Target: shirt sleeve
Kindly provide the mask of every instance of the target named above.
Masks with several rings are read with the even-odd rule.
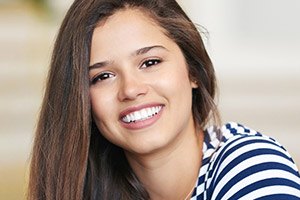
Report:
[[[259,135],[236,135],[228,140],[217,153],[213,164],[211,174],[212,178],[210,181],[208,191],[208,199],[219,200],[237,199],[242,200],[257,199],[270,200],[290,199],[288,200],[300,199],[300,178],[298,170],[290,155],[279,143],[272,139]]]

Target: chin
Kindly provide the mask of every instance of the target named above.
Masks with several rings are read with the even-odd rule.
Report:
[[[154,154],[158,152],[162,149],[167,145],[164,141],[142,141],[144,142],[140,142],[136,145],[132,146],[133,147],[129,150],[124,150],[138,155],[144,156],[142,155],[147,155]]]

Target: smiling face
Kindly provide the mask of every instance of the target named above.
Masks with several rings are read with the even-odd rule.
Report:
[[[184,56],[176,43],[166,36],[161,28],[156,24],[149,17],[139,10],[128,9],[119,11],[95,28],[92,39],[89,75],[90,83],[90,93],[93,117],[96,124],[102,134],[111,142],[129,152],[137,154],[146,154],[158,151],[165,148],[176,147],[182,139],[192,136],[195,132],[192,113],[192,88],[198,87],[190,81]]]

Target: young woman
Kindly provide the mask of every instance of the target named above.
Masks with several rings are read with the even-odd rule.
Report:
[[[174,0],[75,0],[65,18],[57,38],[54,50],[43,104],[37,129],[31,164],[28,199],[54,199],[79,200],[83,199],[126,200],[163,199],[167,200],[204,199],[300,199],[300,177],[296,167],[286,150],[275,141],[255,131],[235,123],[228,123],[220,128],[217,109],[213,101],[216,87],[214,69],[205,49],[199,33],[191,21]],[[210,120],[215,126],[207,127]]]

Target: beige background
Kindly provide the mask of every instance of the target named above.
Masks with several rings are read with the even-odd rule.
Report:
[[[287,148],[299,166],[300,162],[300,154],[298,145],[300,124],[300,29],[299,25],[300,13],[300,2],[296,0],[262,0],[228,0],[224,1],[210,0],[180,0],[182,5],[196,23],[203,25],[209,32],[208,39],[205,39],[208,50],[214,63],[219,80],[220,95],[219,104],[224,121],[236,121],[251,127],[277,139]],[[48,1],[48,13],[44,10],[38,9],[25,1],[17,0],[0,0],[0,143],[0,199],[16,200],[23,199],[26,185],[26,174],[34,130],[43,92],[46,74],[53,42],[61,19],[71,1],[67,0],[62,1],[56,0]]]

